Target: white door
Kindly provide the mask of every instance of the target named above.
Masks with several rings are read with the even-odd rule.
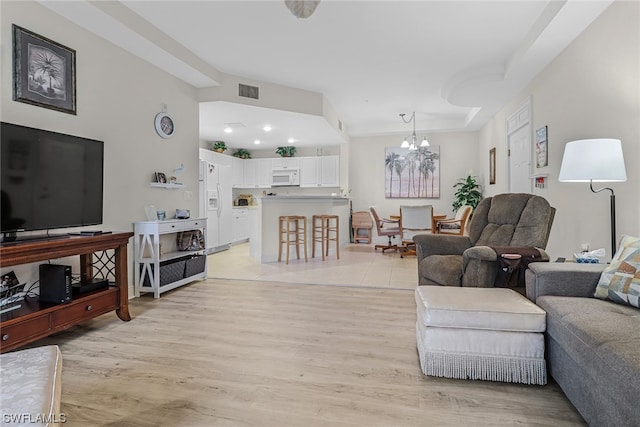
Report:
[[[507,118],[507,142],[508,164],[508,191],[512,193],[532,193],[531,169],[532,161],[532,135],[530,111],[530,98],[525,103],[518,108],[515,112]]]

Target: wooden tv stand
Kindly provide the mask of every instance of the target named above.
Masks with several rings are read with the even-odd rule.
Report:
[[[65,329],[108,312],[115,310],[118,317],[124,321],[131,320],[128,305],[127,244],[133,232],[125,232],[88,236],[72,236],[64,239],[42,240],[3,244],[0,248],[0,268],[78,255],[80,256],[81,281],[85,281],[93,278],[94,264],[94,253],[113,250],[113,257],[106,262],[101,260],[100,273],[107,268],[109,274],[116,279],[109,288],[74,297],[70,303],[62,304],[40,304],[36,298],[29,297],[21,302],[22,306],[18,309],[3,313],[0,318],[0,352],[8,351]]]

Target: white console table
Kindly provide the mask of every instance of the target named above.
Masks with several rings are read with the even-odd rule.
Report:
[[[158,221],[142,221],[134,223],[134,266],[135,294],[138,298],[141,292],[152,292],[155,298],[159,298],[161,293],[171,290],[196,280],[207,279],[206,250],[177,251],[176,237],[178,232],[193,230],[201,230],[203,235],[206,236],[206,218],[198,218],[196,219],[174,219]],[[173,241],[166,240],[163,248],[160,241],[162,235],[173,235]]]

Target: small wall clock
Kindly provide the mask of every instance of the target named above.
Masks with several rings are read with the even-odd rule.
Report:
[[[159,136],[163,138],[170,138],[175,132],[175,124],[172,118],[165,112],[161,112],[156,115],[155,120],[155,128]]]

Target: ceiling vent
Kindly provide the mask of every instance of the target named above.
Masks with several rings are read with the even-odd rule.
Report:
[[[259,87],[246,85],[244,84],[239,84],[239,96],[241,97],[245,97],[255,99],[259,99]]]

